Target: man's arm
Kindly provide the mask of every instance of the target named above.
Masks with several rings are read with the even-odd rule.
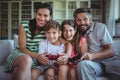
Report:
[[[99,60],[108,58],[113,56],[114,54],[114,52],[112,44],[105,44],[107,45],[103,45],[103,50],[99,52],[93,53],[89,52],[84,54],[81,58],[81,60]]]

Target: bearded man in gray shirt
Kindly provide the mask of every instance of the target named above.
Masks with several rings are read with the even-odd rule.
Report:
[[[77,29],[77,33],[75,34],[79,34],[85,37],[87,41],[88,47],[88,52],[84,53],[82,57],[79,59],[82,61],[78,62],[77,66],[77,70],[78,80],[96,80],[97,76],[102,76],[104,71],[103,70],[103,65],[102,67],[101,62],[105,60],[114,56],[114,51],[112,43],[113,43],[112,39],[107,29],[106,25],[102,23],[94,22],[92,20],[92,16],[89,8],[80,8],[76,9],[74,13],[74,17]],[[75,45],[76,47],[78,43],[77,40]]]

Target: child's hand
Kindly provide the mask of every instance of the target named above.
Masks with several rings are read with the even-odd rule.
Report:
[[[81,60],[79,59],[82,57],[82,53],[79,53],[79,54],[73,57],[68,59],[70,61],[68,62],[76,63]]]
[[[59,65],[64,64],[66,64],[68,61],[68,56],[67,55],[63,55],[59,57],[58,56],[57,62]]]
[[[39,63],[43,64],[44,65],[48,64],[49,61],[47,57],[45,57],[47,56],[43,54],[39,54],[37,60],[38,58]]]
[[[55,55],[47,54],[49,55],[45,55],[49,58],[47,59],[53,60],[57,60],[60,55],[59,54]]]

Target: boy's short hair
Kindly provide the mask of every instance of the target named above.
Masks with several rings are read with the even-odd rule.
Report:
[[[51,29],[51,28],[55,29],[59,31],[61,31],[61,27],[59,23],[57,21],[51,20],[50,21],[49,20],[45,26],[45,31],[47,31]]]

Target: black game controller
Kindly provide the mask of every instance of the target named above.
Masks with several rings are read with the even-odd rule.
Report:
[[[82,57],[82,54],[81,53],[76,56],[72,58],[69,58],[68,60],[73,63],[78,60]]]

